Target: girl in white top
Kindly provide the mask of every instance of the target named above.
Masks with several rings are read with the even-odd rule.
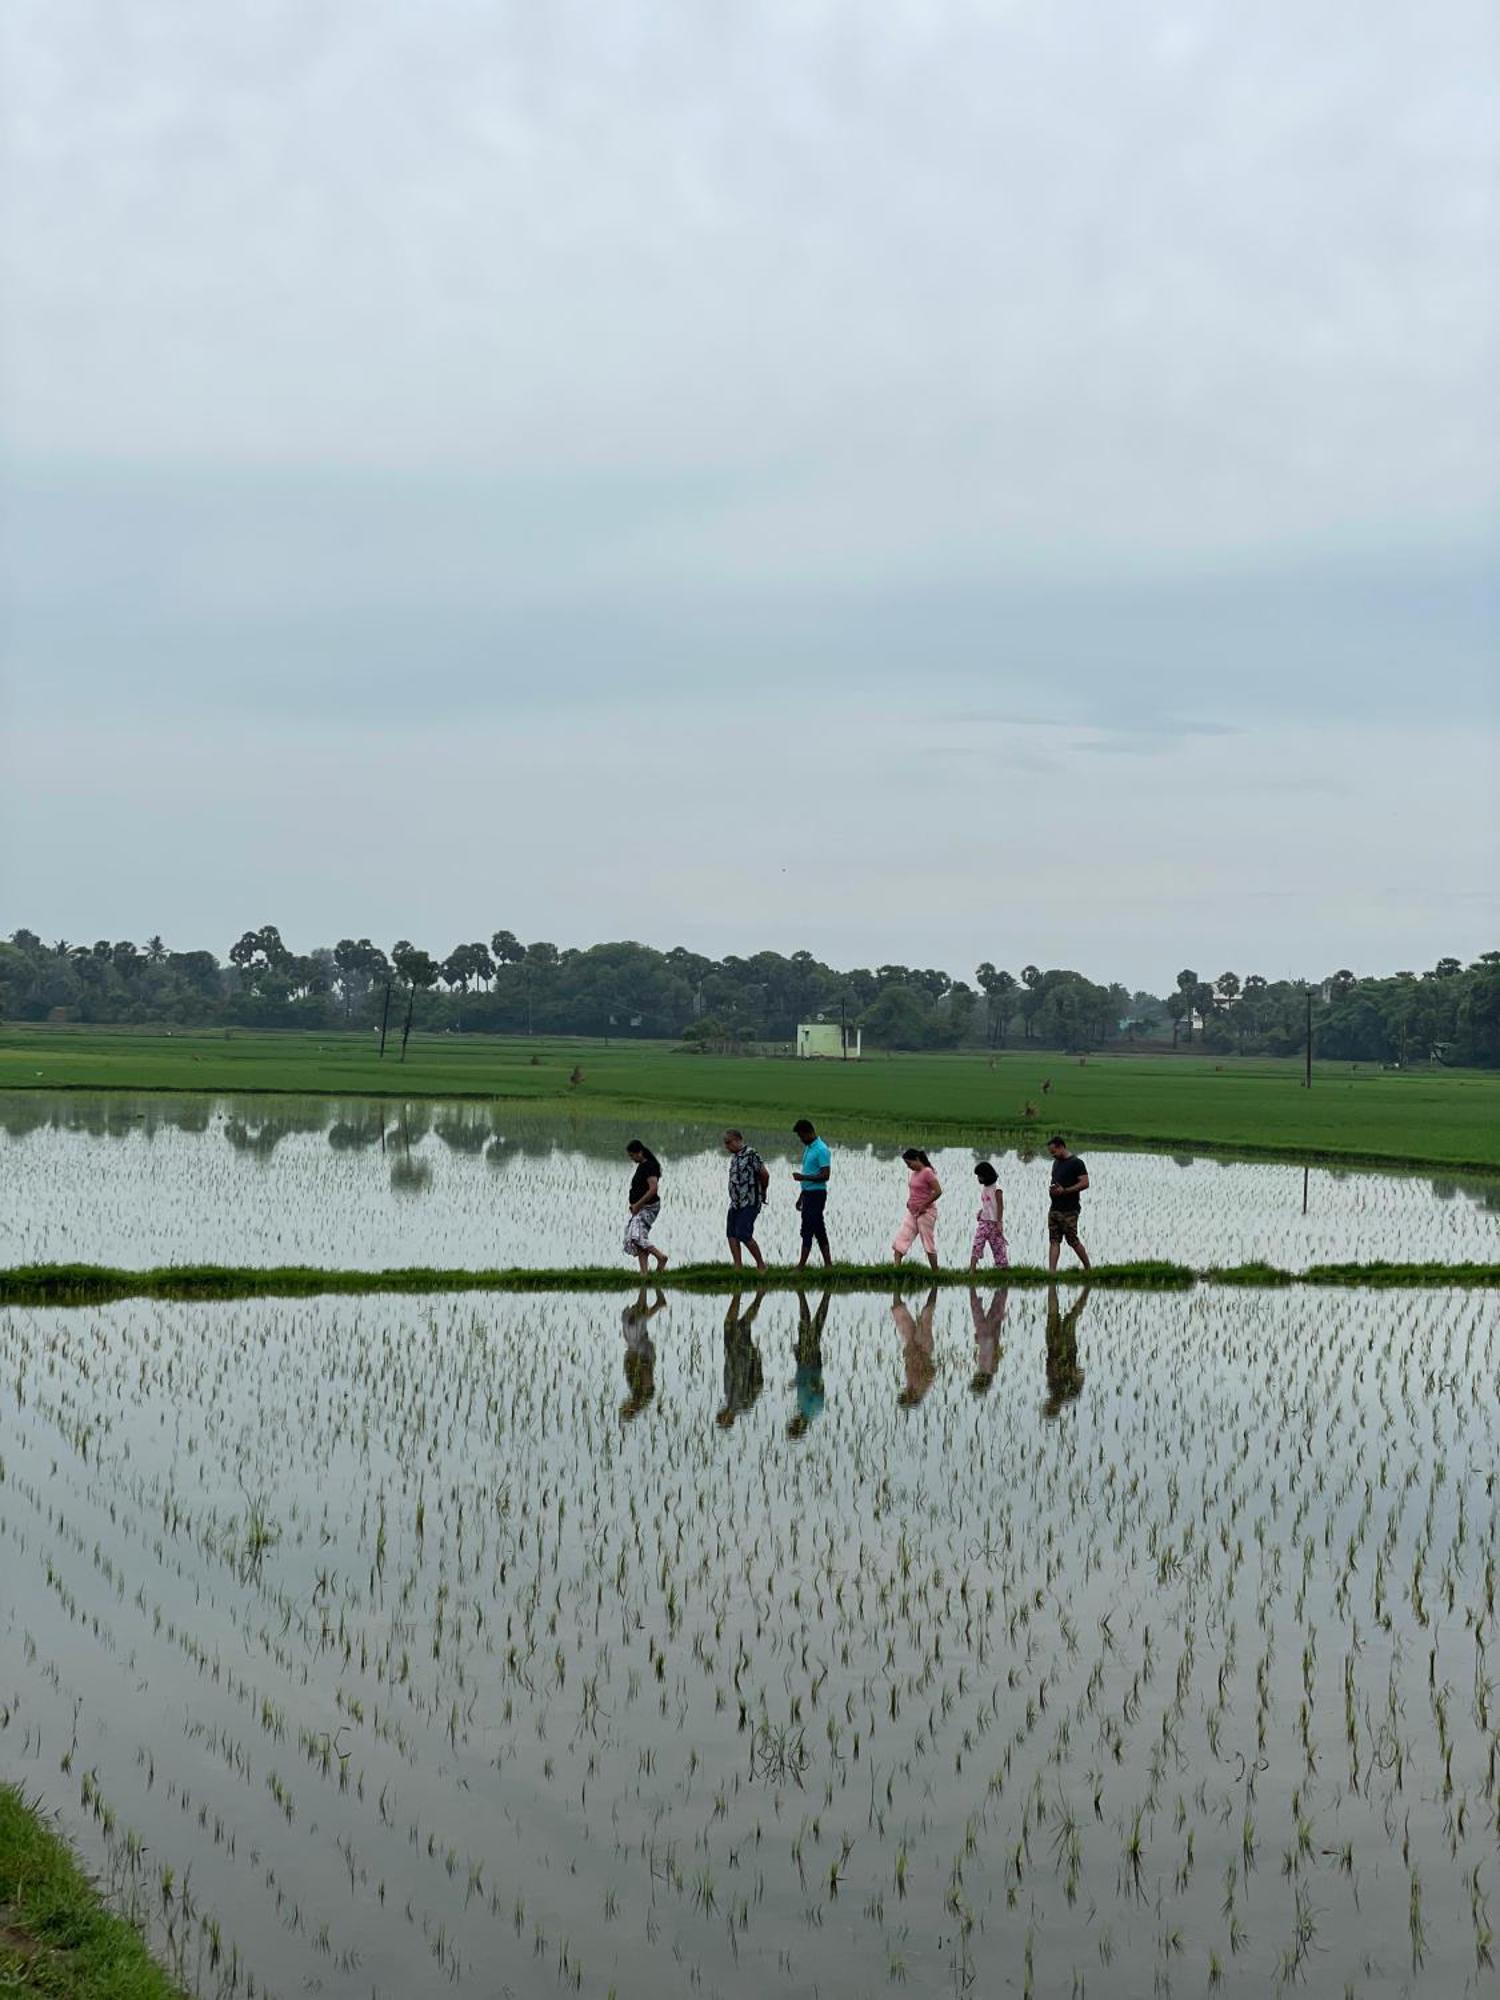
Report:
[[[971,1253],[970,1270],[977,1270],[988,1246],[997,1267],[1008,1267],[1008,1248],[1004,1232],[1004,1200],[996,1171],[989,1162],[981,1162],[973,1169],[980,1184],[980,1204]]]

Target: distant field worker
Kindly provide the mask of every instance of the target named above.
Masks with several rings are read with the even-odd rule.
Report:
[[[969,1266],[970,1271],[978,1270],[986,1249],[990,1250],[996,1267],[1007,1268],[1009,1263],[1007,1242],[1004,1232],[1004,1199],[995,1168],[988,1162],[979,1162],[973,1170],[980,1185],[979,1207]]]
[[[651,1258],[656,1259],[658,1270],[666,1268],[668,1256],[649,1242],[650,1232],[659,1217],[661,1208],[661,1166],[656,1157],[640,1139],[632,1139],[625,1150],[636,1167],[629,1188],[629,1218],[623,1240],[624,1252],[636,1256],[642,1276],[649,1270]]]
[[[909,1146],[901,1155],[909,1170],[908,1192],[905,1212],[892,1243],[895,1262],[901,1264],[919,1236],[930,1265],[935,1270],[939,1267],[935,1239],[936,1205],[942,1194],[941,1184],[924,1150]]]
[[[792,1174],[800,1189],[796,1205],[800,1215],[801,1248],[796,1268],[807,1266],[811,1249],[816,1243],[826,1266],[832,1262],[825,1220],[831,1165],[830,1148],[818,1135],[812,1121],[803,1117],[792,1128],[804,1147],[801,1168]]]
[[[723,1143],[730,1156],[728,1180],[729,1204],[727,1219],[727,1238],[733,1262],[737,1267],[741,1265],[743,1248],[749,1248],[757,1270],[765,1270],[766,1263],[755,1236],[755,1225],[768,1193],[769,1173],[760,1156],[746,1141],[742,1132],[735,1128],[727,1128],[723,1134]]]
[[[1052,1163],[1048,1214],[1049,1270],[1057,1270],[1062,1242],[1067,1242],[1086,1270],[1091,1261],[1078,1233],[1082,1194],[1090,1185],[1085,1161],[1069,1152],[1066,1137],[1054,1134],[1047,1144]]]

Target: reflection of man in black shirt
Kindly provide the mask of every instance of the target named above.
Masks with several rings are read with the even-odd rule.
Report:
[[[1050,1204],[1048,1216],[1049,1269],[1055,1271],[1058,1265],[1061,1245],[1066,1240],[1085,1269],[1090,1268],[1090,1258],[1079,1237],[1078,1228],[1082,1192],[1090,1186],[1086,1163],[1069,1152],[1066,1138],[1055,1134],[1047,1143],[1051,1162]]]
[[[1049,1285],[1047,1302],[1046,1367],[1047,1398],[1043,1406],[1043,1417],[1054,1418],[1080,1394],[1085,1378],[1078,1361],[1077,1326],[1089,1295],[1086,1287],[1080,1289],[1078,1296],[1065,1315],[1060,1310],[1057,1288]]]
[[[760,1395],[763,1385],[763,1365],[759,1349],[754,1340],[752,1328],[765,1296],[763,1291],[757,1293],[748,1310],[742,1313],[740,1293],[732,1296],[724,1321],[724,1399],[715,1421],[722,1430],[731,1427],[738,1415],[749,1410]]]

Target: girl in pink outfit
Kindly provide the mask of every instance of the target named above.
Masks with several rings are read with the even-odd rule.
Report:
[[[980,1184],[980,1203],[969,1268],[972,1272],[980,1266],[986,1248],[991,1250],[996,1267],[1008,1268],[1008,1247],[1003,1228],[1004,1200],[996,1171],[989,1162],[981,1162],[973,1169]]]
[[[938,1269],[938,1261],[935,1240],[936,1204],[942,1193],[941,1184],[926,1153],[919,1148],[906,1148],[902,1156],[910,1170],[906,1211],[892,1244],[895,1263],[900,1264],[919,1235],[931,1268]]]

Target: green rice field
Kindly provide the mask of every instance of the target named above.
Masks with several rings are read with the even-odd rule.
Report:
[[[1500,1456],[1500,1177],[1469,1158],[1382,1171],[1332,1152],[1093,1139],[1058,1107],[1180,1089],[1179,1103],[1363,1103],[1483,1105],[1485,1078],[1319,1079],[1309,1094],[1276,1069],[1105,1063],[1049,1072],[1048,1114],[1092,1154],[1082,1226],[1101,1268],[1046,1281],[1044,1134],[982,1115],[1023,1077],[1023,1057],[841,1066],[680,1058],[661,1050],[414,1045],[406,1069],[308,1039],[117,1037],[102,1072],[92,1041],[20,1037],[38,1072],[0,1101],[0,1792],[21,1869],[0,1882],[0,1990],[218,2000],[405,2000],[430,1993],[816,1999],[898,1993],[1476,1995],[1493,1991],[1500,1729],[1493,1664]],[[905,1196],[900,1099],[921,1089],[951,1110],[920,1127],[942,1179],[939,1273],[883,1262]],[[721,1123],[733,1116],[769,1164],[765,1284],[728,1270]],[[834,1271],[795,1272],[793,1103],[832,1136]],[[631,1126],[662,1156],[664,1282],[643,1290],[621,1246]],[[966,1274],[979,1156],[996,1164],[1014,1268]],[[82,1938],[128,1967],[135,1985],[82,1984]],[[42,1823],[54,1818],[125,1930],[111,1924]],[[690,1091],[737,1090],[710,1122]],[[297,1093],[264,1086],[299,1059]]]
[[[381,1062],[368,1036],[22,1028],[0,1028],[0,1089],[77,1088],[529,1099],[550,1110],[578,1109],[619,1119],[659,1117],[774,1124],[808,1113],[844,1136],[895,1136],[906,1142],[961,1136],[1018,1138],[1061,1128],[1077,1141],[1210,1149],[1265,1156],[1440,1165],[1477,1171],[1500,1167],[1500,1078],[1489,1072],[1425,1070],[1402,1074],[1346,1065],[1317,1065],[1313,1090],[1303,1089],[1301,1064],[1260,1058],[1067,1057],[1053,1051],[944,1055],[867,1055],[862,1062],[800,1063],[790,1058],[697,1056],[656,1044],[414,1036],[402,1065],[394,1041]]]
[[[1495,1697],[1498,1316],[1480,1292],[1014,1290],[872,1298],[786,1293],[347,1298],[0,1311],[0,1763],[63,1822],[114,1903],[141,1924],[170,1977],[197,1995],[403,2000],[417,1994],[775,1995],[1219,1993],[1478,1996],[1493,1991],[1500,1716]]]

